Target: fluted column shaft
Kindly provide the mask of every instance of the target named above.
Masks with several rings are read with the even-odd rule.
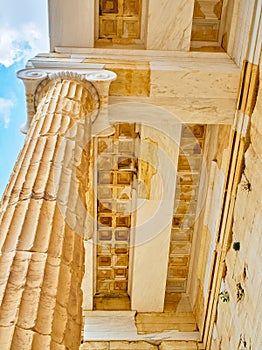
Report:
[[[48,85],[31,124],[24,146],[19,156],[3,199],[0,228],[0,350],[19,349],[32,349],[36,350],[53,349],[78,349],[80,342],[82,317],[81,312],[82,297],[81,286],[84,264],[83,231],[85,227],[85,190],[88,183],[89,150],[88,141],[91,134],[91,125],[90,114],[97,106],[97,100],[93,90],[88,88],[78,81],[59,78],[52,81]]]

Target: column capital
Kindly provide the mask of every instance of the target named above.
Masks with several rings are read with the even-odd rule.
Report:
[[[99,100],[99,108],[105,108],[108,104],[108,98],[110,83],[117,78],[116,73],[102,69],[95,70],[95,69],[83,69],[75,70],[77,69],[68,70],[45,68],[46,69],[36,68],[27,68],[17,71],[17,77],[23,81],[25,88],[27,111],[27,120],[20,128],[23,133],[27,133],[34,115],[37,111],[37,107],[43,95],[44,88],[53,81],[59,79],[64,79],[77,81],[85,85],[88,90],[90,90],[90,82]]]
[[[23,81],[25,87],[26,103],[27,113],[27,117],[26,121],[20,128],[21,132],[26,134],[29,128],[33,117],[36,112],[35,103],[35,92],[37,88],[37,87],[41,82],[47,78],[47,74],[45,71],[36,69],[23,69],[21,70],[20,70],[16,73],[17,77]]]

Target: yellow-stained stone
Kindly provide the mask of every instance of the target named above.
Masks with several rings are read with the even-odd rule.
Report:
[[[219,0],[219,1],[216,0],[216,2],[213,8],[213,11],[217,18],[220,19],[221,17],[223,4],[223,0]]]
[[[25,283],[29,264],[31,256],[31,253],[25,252],[16,252],[10,272],[4,295],[1,307],[0,320],[0,326],[8,326],[14,324],[17,320],[17,315]]]
[[[92,58],[88,58],[84,60],[84,63],[101,63],[105,64],[105,68],[116,73],[118,78],[111,84],[109,94],[112,96],[149,96],[150,90],[150,67],[149,62],[144,62],[125,60],[106,59]]]
[[[116,342],[110,342],[110,350],[151,350],[157,350],[158,348],[158,347],[149,343],[141,341],[135,342],[130,342],[124,341],[120,342],[114,341]]]
[[[194,7],[193,18],[205,18],[205,14],[204,13],[201,9],[200,2],[197,0],[195,0]]]
[[[144,159],[140,159],[138,160],[139,174],[139,179],[144,185],[145,186],[140,186],[139,191],[139,197],[141,198],[150,199],[151,186],[152,178],[157,172],[156,168],[154,166],[154,161],[153,164],[146,161]],[[151,151],[151,155],[156,154],[157,150],[157,144],[153,145],[149,148]]]
[[[196,20],[193,22],[192,29],[192,37],[191,37],[193,41],[205,41],[216,42],[218,39],[219,29],[219,25],[218,21]]]
[[[52,340],[50,345],[50,349],[55,350],[67,350],[67,346],[66,348],[63,344],[59,344]]]
[[[185,342],[187,341],[181,342],[164,341],[160,344],[159,349],[160,350],[197,350],[198,348],[197,343],[195,342]]]
[[[119,341],[101,342],[88,342],[84,343],[80,346],[80,350],[158,350],[156,349],[163,350],[197,350],[197,343],[191,341],[185,342],[187,341],[156,341],[156,343],[160,343],[160,345],[155,345],[150,343],[152,342],[138,341],[137,342]]]
[[[41,292],[41,287],[43,282],[44,272],[46,260],[46,254],[36,253],[32,253],[31,260],[29,266],[27,275],[27,279],[21,301],[20,306],[18,318],[18,326],[22,328],[28,329],[32,329],[35,325],[37,316],[38,309],[38,305]]]
[[[13,336],[12,347],[15,349],[32,349],[32,345],[33,341],[34,333],[32,330],[27,330],[17,327],[15,327],[14,335]]]
[[[50,349],[51,337],[48,335],[43,335],[36,333],[34,335],[32,347],[33,350],[48,350]]]
[[[136,326],[139,334],[148,334],[160,332],[164,332],[170,330],[177,330],[183,332],[193,332],[197,330],[196,322],[192,312],[182,312],[178,310],[184,310],[188,307],[188,302],[183,300],[184,308],[183,306],[179,309],[179,305],[182,301],[175,301],[169,298],[168,300],[172,302],[173,306],[169,309],[166,304],[164,313],[138,313],[135,318],[136,322]],[[175,292],[171,294],[176,295]],[[165,310],[167,306],[168,310]]]
[[[8,253],[2,253],[2,255],[0,257],[1,268],[0,271],[0,304],[2,304],[2,302],[4,295],[10,272],[10,271],[13,261],[15,255],[15,251]]]
[[[15,328],[15,326],[4,327],[0,326],[0,344],[1,350],[9,350],[11,346],[13,336]]]
[[[57,303],[55,307],[54,314],[54,321],[52,327],[52,339],[57,342],[61,344],[63,340],[65,335],[67,322],[68,320],[68,314],[66,308],[62,306]]]
[[[109,342],[103,342],[105,341],[97,342],[89,341],[91,342],[86,342],[81,345],[79,349],[80,350],[109,350],[110,348]]]

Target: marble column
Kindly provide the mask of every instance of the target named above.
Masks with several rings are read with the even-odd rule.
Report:
[[[87,230],[86,223],[87,204],[84,199],[88,184],[89,146],[92,120],[99,110],[99,95],[94,85],[87,81],[83,75],[67,72],[58,72],[50,75],[38,85],[38,97],[34,96],[34,101],[38,100],[36,114],[32,119],[29,113],[28,131],[24,146],[19,156],[3,198],[0,221],[0,346],[1,350],[14,349],[78,349],[80,344],[82,317],[82,294],[81,285],[84,273],[84,236]]]

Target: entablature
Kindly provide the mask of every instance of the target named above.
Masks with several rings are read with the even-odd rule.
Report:
[[[113,81],[107,94],[109,94],[109,104],[113,104],[131,102],[151,104],[162,108],[173,114],[184,123],[219,124],[232,124],[234,116],[240,76],[240,69],[226,53],[186,52],[165,52],[154,50],[122,50],[71,48],[58,47],[56,53],[40,54],[28,61],[27,66],[28,70],[43,71],[49,74],[55,71],[71,71],[80,74],[89,74],[93,71],[99,73],[111,71],[118,77]]]

